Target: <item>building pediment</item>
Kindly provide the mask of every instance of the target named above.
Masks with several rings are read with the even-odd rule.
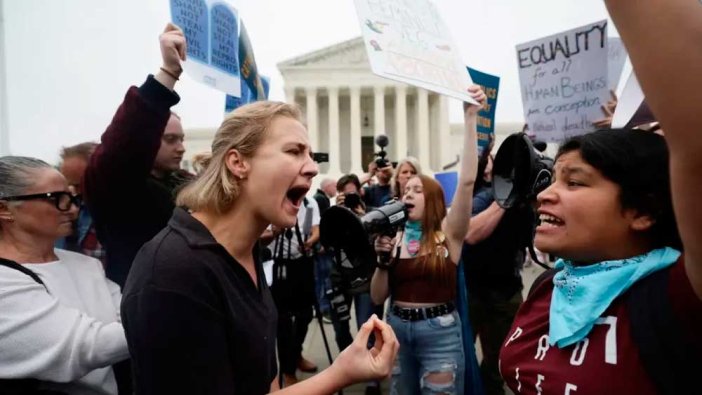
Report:
[[[278,68],[282,72],[293,69],[316,68],[333,68],[356,67],[361,66],[370,70],[370,66],[362,37],[359,37],[300,56],[284,61],[278,64]]]

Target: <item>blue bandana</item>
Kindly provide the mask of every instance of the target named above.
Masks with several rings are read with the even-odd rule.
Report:
[[[630,286],[643,277],[672,265],[680,257],[680,251],[667,247],[654,250],[642,255],[620,260],[607,261],[585,266],[574,266],[571,261],[557,260],[554,268],[561,269],[553,278],[554,286],[550,308],[549,344],[562,348],[578,342],[587,336],[602,313],[609,307],[613,300],[625,292]]]
[[[407,221],[405,225],[404,236],[404,240],[407,246],[408,251],[412,256],[416,256],[419,250],[421,244],[422,232],[421,221]]]

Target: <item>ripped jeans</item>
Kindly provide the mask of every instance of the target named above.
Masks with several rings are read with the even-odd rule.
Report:
[[[393,329],[400,343],[400,350],[392,373],[391,394],[395,395],[464,394],[465,369],[465,358],[462,340],[462,333],[460,317],[456,311],[439,317],[416,321],[404,321],[388,310],[387,317],[387,322]]]

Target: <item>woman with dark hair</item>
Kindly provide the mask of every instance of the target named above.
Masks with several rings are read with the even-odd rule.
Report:
[[[605,1],[628,50],[649,105],[667,132],[665,138],[649,132],[626,130],[601,131],[571,139],[560,148],[555,165],[553,184],[538,195],[540,222],[534,242],[540,250],[560,256],[555,271],[536,281],[530,296],[519,311],[501,351],[501,373],[511,388],[523,394],[679,394],[700,392],[697,367],[702,356],[702,215],[699,205],[702,140],[699,133],[702,127],[699,105],[702,100],[702,77],[698,69],[702,61],[702,4],[692,0],[669,0]],[[676,26],[672,29],[651,29],[651,26]]]
[[[387,321],[397,334],[401,345],[400,353],[392,377],[392,394],[415,394],[433,392],[451,394],[464,394],[465,360],[460,319],[456,309],[456,274],[462,246],[469,222],[478,157],[476,141],[476,118],[481,106],[467,105],[464,114],[466,131],[460,172],[451,210],[447,215],[443,192],[439,183],[428,176],[418,175],[408,179],[402,200],[408,207],[408,220],[405,226],[394,238],[383,236],[376,240],[375,247],[379,257],[378,266],[372,278],[371,295],[375,304],[382,304],[389,295],[391,300]],[[474,85],[469,91],[475,100],[483,104],[487,96]]]

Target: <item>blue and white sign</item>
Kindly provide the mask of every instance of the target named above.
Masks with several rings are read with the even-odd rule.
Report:
[[[481,156],[494,139],[495,125],[495,117],[500,78],[496,76],[485,73],[469,67],[467,67],[469,73],[474,83],[480,85],[487,97],[486,107],[478,112],[477,126],[478,142],[478,152]]]
[[[237,97],[241,95],[240,79],[239,50],[239,18],[237,10],[231,6],[221,1],[207,0],[170,0],[171,16],[172,21],[182,29],[186,37],[187,43],[187,59],[182,66],[189,76],[198,81],[226,93]]]

